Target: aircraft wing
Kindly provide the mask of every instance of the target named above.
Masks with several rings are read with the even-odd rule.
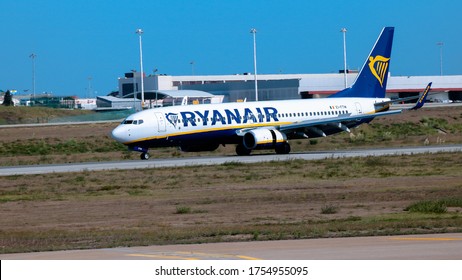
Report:
[[[379,112],[371,114],[364,114],[352,116],[351,115],[335,117],[331,118],[315,120],[308,120],[294,123],[286,125],[281,125],[278,129],[282,132],[291,132],[299,130],[305,128],[310,128],[318,131],[320,135],[325,136],[324,132],[319,127],[326,126],[336,126],[340,129],[345,131],[349,131],[348,127],[344,124],[349,122],[354,121],[370,120],[374,118],[388,115],[392,115],[402,113],[403,110],[393,110],[391,111]],[[430,82],[422,93],[418,96],[410,97],[374,104],[379,107],[382,106],[386,107],[392,103],[396,103],[416,99],[418,99],[415,105],[407,110],[416,110],[420,108],[424,105],[429,92],[431,88],[432,83]]]
[[[351,115],[344,116],[315,120],[310,120],[298,122],[286,125],[281,125],[279,128],[280,131],[283,132],[291,131],[303,128],[307,128],[314,127],[322,125],[335,125],[342,129],[342,122],[354,121],[358,121],[370,119],[383,116],[388,115],[398,114],[402,112],[402,110],[392,110],[394,111],[389,111],[376,113],[372,114],[364,114],[351,116]],[[345,127],[344,130],[348,132],[348,128]]]
[[[317,132],[320,136],[326,136],[323,130],[323,127],[330,126],[349,132],[348,124],[348,122],[359,122],[372,120],[373,118],[402,113],[403,110],[393,110],[389,111],[356,115],[352,116],[351,114],[336,117],[301,121],[289,124],[269,127],[266,128],[276,129],[285,133],[296,132],[305,129],[310,129]],[[404,110],[416,110],[422,107],[424,104],[431,88],[432,83],[430,82],[422,93],[418,96],[404,98],[377,103],[373,104],[377,107],[388,107],[392,103],[396,103],[416,99],[418,99],[415,105],[411,108]],[[255,128],[247,128],[237,131],[237,135],[242,136],[247,132]]]

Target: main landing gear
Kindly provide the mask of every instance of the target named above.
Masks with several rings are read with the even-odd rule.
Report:
[[[147,160],[151,157],[150,156],[148,152],[144,152],[140,154],[141,161],[142,160]]]
[[[291,150],[290,144],[286,142],[276,146],[274,149],[277,154],[289,154]],[[252,150],[247,148],[242,144],[238,144],[236,147],[236,154],[240,156],[247,156],[251,154]]]
[[[289,154],[291,150],[291,148],[289,144],[289,143],[286,142],[278,146],[276,146],[275,151],[278,154]]]
[[[250,155],[251,151],[252,151],[251,149],[247,149],[243,144],[239,144],[236,146],[236,150],[235,150],[237,155],[242,156],[246,156]]]

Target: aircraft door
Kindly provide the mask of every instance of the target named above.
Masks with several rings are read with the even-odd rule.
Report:
[[[157,112],[156,111],[155,116],[157,120],[158,126],[158,132],[165,132],[166,130],[166,122],[165,118],[162,113]]]
[[[362,108],[360,103],[356,102],[355,104],[357,112],[357,114],[362,114]]]

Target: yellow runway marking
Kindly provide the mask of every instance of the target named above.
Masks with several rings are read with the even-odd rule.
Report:
[[[259,258],[249,257],[251,256],[236,255],[236,257],[247,260],[263,260]]]
[[[389,238],[392,240],[401,240],[406,241],[404,240],[413,241],[462,241],[462,238],[456,238],[432,237],[395,237],[393,238]]]
[[[214,254],[195,252],[183,252],[180,251],[176,252],[166,252],[165,254],[159,253],[161,254],[127,254],[127,256],[134,257],[141,257],[157,259],[164,259],[185,260],[189,260],[212,259],[233,259],[256,260],[260,260],[260,259],[248,256],[241,255],[223,254]]]
[[[179,254],[195,256],[200,256],[218,258],[225,258],[227,259],[232,258],[236,258],[248,260],[261,260],[261,259],[248,256],[241,255],[223,254],[213,254],[209,253],[191,252],[176,252]]]
[[[147,254],[129,254],[126,256],[138,257],[142,257],[160,259],[166,259],[183,260],[198,260],[200,259],[194,258],[189,258],[178,256],[161,255]]]

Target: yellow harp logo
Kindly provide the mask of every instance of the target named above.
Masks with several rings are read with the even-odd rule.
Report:
[[[371,56],[369,58],[369,67],[372,73],[377,79],[380,83],[381,87],[383,87],[383,83],[388,66],[390,58],[386,58],[382,56],[378,55],[375,58]]]

